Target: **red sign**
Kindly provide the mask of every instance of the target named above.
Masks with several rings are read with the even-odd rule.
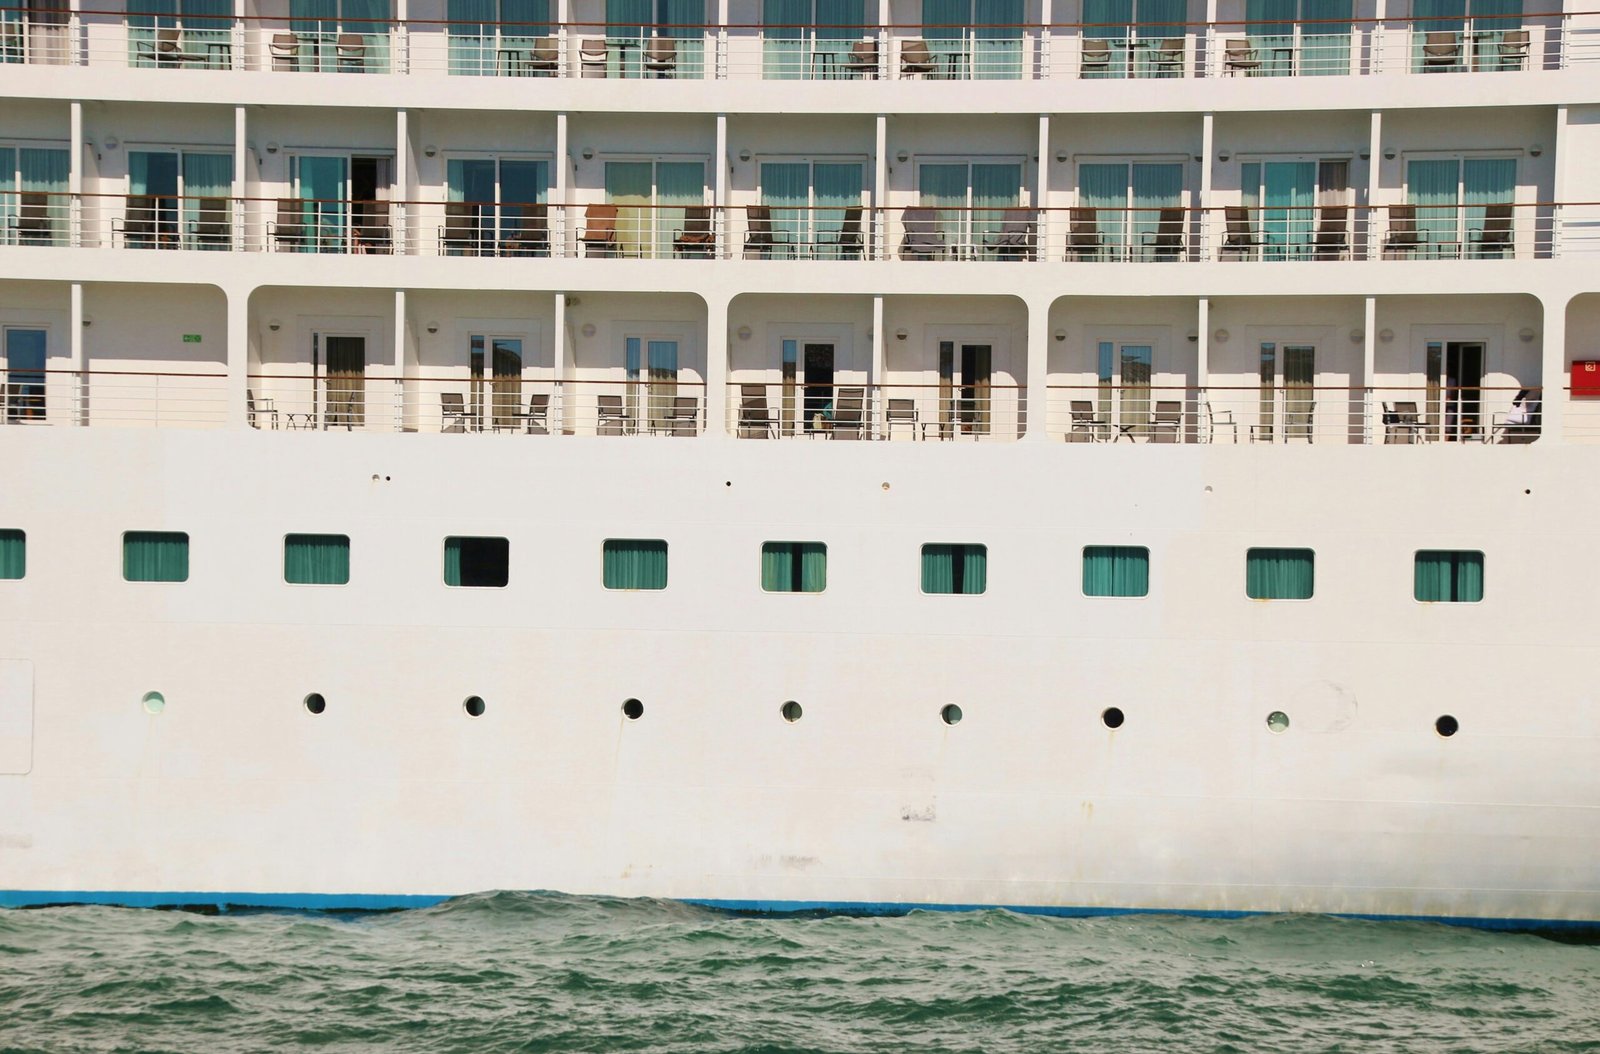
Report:
[[[1571,368],[1571,394],[1576,397],[1600,397],[1600,360],[1573,361]]]

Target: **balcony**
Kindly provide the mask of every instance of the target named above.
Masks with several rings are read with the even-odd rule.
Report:
[[[1496,16],[1190,23],[979,23],[859,25],[708,23],[622,25],[600,21],[556,23],[462,22],[439,18],[400,19],[148,14],[93,9],[41,13],[11,1],[0,9],[0,63],[117,66],[149,69],[431,76],[866,81],[1239,78],[1556,71],[1600,58],[1600,29],[1588,14],[1538,13]]]

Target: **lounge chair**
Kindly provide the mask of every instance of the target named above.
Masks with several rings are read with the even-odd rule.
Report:
[[[441,252],[445,255],[478,255],[482,248],[482,234],[479,216],[479,204],[471,202],[448,202],[445,206],[445,224],[440,233]]]
[[[900,258],[907,260],[926,260],[945,255],[947,248],[944,232],[939,228],[937,211],[930,208],[905,208],[902,214],[904,232],[900,248]]]
[[[626,413],[621,395],[603,395],[597,395],[597,435],[626,435],[632,430]]]
[[[1000,228],[985,236],[986,246],[996,258],[1004,260],[1035,260],[1037,253],[1037,222],[1034,210],[1023,208],[1005,209]]]
[[[1169,77],[1182,76],[1185,63],[1185,43],[1183,37],[1164,38],[1150,50],[1149,63],[1152,75],[1158,77]]]
[[[1349,255],[1349,206],[1319,206],[1317,228],[1314,236],[1313,258],[1317,260],[1335,260],[1345,258]]]
[[[1067,442],[1103,442],[1111,431],[1111,425],[1109,421],[1099,417],[1090,400],[1072,400],[1070,404],[1070,426],[1065,438]]]
[[[339,71],[365,72],[366,43],[364,33],[341,33],[336,36],[335,51]]]
[[[596,255],[615,256],[617,248],[617,225],[619,213],[618,205],[588,205],[585,214],[585,228],[580,235],[580,240],[585,248],[586,255]]]
[[[711,258],[715,253],[715,236],[712,229],[711,208],[704,206],[691,206],[684,209],[683,226],[674,232],[673,251],[675,256],[684,257]]]
[[[838,392],[830,433],[832,439],[856,440],[863,438],[863,410],[865,394],[864,387],[841,387]]]
[[[1469,254],[1476,258],[1503,257],[1512,249],[1513,206],[1509,204],[1493,204],[1483,206],[1484,213],[1481,227],[1468,231]]]
[[[555,76],[559,67],[559,46],[556,38],[546,36],[535,38],[527,52],[524,68],[529,74]]]
[[[758,438],[763,439],[776,437],[776,426],[769,412],[766,401],[765,385],[745,383],[740,386],[741,394],[737,428],[737,438]]]
[[[549,256],[550,246],[547,205],[540,203],[523,205],[502,205],[501,210],[501,238],[499,251],[501,256]]]
[[[526,434],[549,434],[549,412],[551,396],[547,393],[534,393],[530,397],[528,408],[526,413],[518,415],[526,424]]]
[[[389,202],[372,200],[353,203],[353,239],[356,251],[362,253],[389,254],[393,252],[393,235],[390,221]]]
[[[1156,229],[1144,234],[1146,257],[1158,261],[1173,261],[1181,259],[1184,255],[1185,229],[1185,210],[1181,207],[1161,207],[1158,212]]]
[[[936,68],[936,60],[924,39],[906,40],[901,47],[901,77],[909,77],[914,75],[926,77],[932,74]]]
[[[250,428],[260,429],[259,419],[266,416],[270,421],[272,430],[277,430],[279,426],[279,417],[271,399],[262,399],[258,400],[254,397],[252,389],[247,388],[246,396],[247,410],[247,420]]]
[[[793,247],[792,231],[774,231],[771,218],[771,208],[767,206],[747,206],[746,211],[746,230],[744,244],[744,255],[746,259],[757,258],[766,259],[771,258],[774,247],[779,244]]]
[[[1422,67],[1424,72],[1454,69],[1460,65],[1462,47],[1460,35],[1453,31],[1431,31],[1424,34],[1422,49]]]
[[[278,251],[305,251],[311,234],[305,215],[306,202],[296,198],[284,198],[278,200],[276,220],[268,225],[268,234]]]
[[[886,437],[893,438],[895,425],[904,425],[908,427],[913,441],[918,437],[918,415],[913,398],[890,398],[887,402],[885,421]]]
[[[192,245],[198,248],[215,250],[228,248],[231,240],[231,225],[229,221],[229,199],[222,197],[202,197],[197,200],[195,206],[195,217],[189,224],[189,234]]]
[[[1491,427],[1490,441],[1499,444],[1527,444],[1538,440],[1541,428],[1541,398],[1529,389],[1520,389],[1513,400],[1511,410],[1497,416],[1501,419]]]
[[[157,246],[157,197],[146,195],[129,195],[126,200],[125,214],[121,221],[113,221],[113,229],[117,232],[119,222],[123,248],[149,248]]]
[[[1099,259],[1102,255],[1105,247],[1103,237],[1098,225],[1098,211],[1095,207],[1076,206],[1069,209],[1069,228],[1067,246],[1068,252],[1081,261]]]
[[[858,205],[845,208],[840,229],[835,232],[819,232],[816,236],[817,246],[834,245],[837,259],[859,260],[863,257],[864,245],[862,226],[864,209]]]
[[[300,44],[298,36],[293,33],[275,33],[269,43],[269,52],[273,71],[293,71],[299,69],[299,56]]]
[[[843,67],[845,73],[858,77],[877,78],[879,71],[879,60],[878,45],[875,40],[859,40],[853,42]]]
[[[663,431],[672,436],[696,436],[699,431],[699,412],[698,397],[691,395],[679,395],[674,397],[663,421]]]
[[[609,75],[609,44],[604,38],[590,38],[582,41],[580,47],[580,57],[581,75],[586,78],[595,77],[603,78]]]
[[[670,37],[657,37],[649,40],[644,52],[643,62],[645,71],[659,78],[670,78],[675,75],[678,61],[677,48],[677,40]]]
[[[1497,44],[1497,58],[1501,69],[1515,69],[1520,70],[1526,68],[1530,55],[1531,39],[1529,30],[1525,29],[1510,29],[1503,32]]]
[[[1083,38],[1080,56],[1080,76],[1090,76],[1108,73],[1111,67],[1111,42],[1104,38]]]
[[[463,395],[458,392],[440,393],[441,407],[441,432],[458,434],[468,432],[472,419],[471,414],[466,408]]]
[[[1181,401],[1157,401],[1149,425],[1148,441],[1154,443],[1180,443],[1180,431],[1183,419]]]
[[[1229,430],[1232,443],[1238,443],[1237,422],[1232,409],[1218,410],[1214,409],[1208,399],[1205,403],[1205,410],[1207,425],[1207,444],[1215,444],[1217,432],[1224,427]]]
[[[1421,421],[1417,403],[1413,401],[1398,401],[1391,404],[1383,403],[1382,423],[1385,429],[1384,444],[1414,443],[1426,438]]]
[[[155,55],[159,64],[181,64],[187,62],[205,61],[203,56],[186,52],[183,47],[180,29],[175,27],[157,28],[157,35],[155,45]]]
[[[1224,43],[1224,72],[1228,75],[1236,75],[1240,73],[1251,75],[1260,69],[1262,63],[1258,51],[1251,44],[1249,38],[1227,38]]]
[[[1238,258],[1254,258],[1264,243],[1256,231],[1250,209],[1242,206],[1229,206],[1224,209],[1225,230],[1222,252],[1225,256],[1231,254]]]
[[[1418,229],[1415,205],[1390,205],[1388,209],[1388,219],[1384,247],[1384,256],[1391,259],[1407,253],[1415,255],[1426,240],[1427,232]]]

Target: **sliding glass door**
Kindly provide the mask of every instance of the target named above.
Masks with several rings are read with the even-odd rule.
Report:
[[[68,187],[69,155],[66,149],[0,146],[0,241],[34,245],[55,245],[64,243],[68,227],[69,208]]]
[[[1316,233],[1320,208],[1349,205],[1348,160],[1298,160],[1251,162],[1240,165],[1244,205],[1252,211],[1253,221],[1262,237],[1261,258],[1265,260],[1303,260],[1312,258],[1316,248]]]
[[[606,0],[607,75],[611,77],[639,77],[700,78],[704,73],[704,45],[707,17],[705,0]],[[649,61],[652,40],[662,42],[654,49],[655,61]]]
[[[606,202],[619,206],[617,221],[617,242],[620,255],[670,258],[673,254],[675,232],[684,229],[684,207],[703,205],[705,194],[705,164],[701,161],[608,161],[605,165]]]
[[[1159,243],[1161,209],[1182,208],[1184,166],[1180,163],[1113,162],[1109,163],[1084,163],[1079,165],[1079,203],[1096,209],[1095,219],[1101,257],[1107,259],[1153,260],[1170,254],[1170,248]]]
[[[1098,420],[1109,423],[1118,430],[1112,435],[1147,436],[1150,431],[1152,394],[1153,348],[1150,344],[1101,341],[1097,343]]]
[[[968,79],[1016,79],[1021,76],[1024,56],[1022,23],[1025,17],[1024,0],[922,0],[922,35],[933,57],[936,77]]]
[[[511,429],[521,423],[523,342],[519,337],[474,334],[469,337],[469,413],[476,428]]]
[[[550,0],[448,0],[449,74],[471,76],[506,74],[513,72],[513,55],[521,56],[533,49],[540,38],[551,36],[550,15]]]
[[[290,0],[290,24],[297,41],[296,68],[303,70],[380,73],[389,71],[389,37],[392,24],[391,0]],[[347,38],[341,47],[340,37]]]
[[[1352,0],[1247,0],[1246,9],[1250,47],[1260,65],[1250,72],[1255,76],[1316,75],[1340,75],[1350,73],[1350,52]]]
[[[1088,77],[1181,77],[1185,70],[1181,59],[1174,67],[1164,43],[1174,40],[1181,51],[1188,32],[1186,0],[1083,0],[1084,55],[1104,55],[1104,61],[1091,64],[1086,60],[1082,75]]]
[[[44,329],[21,327],[6,327],[3,331],[5,377],[4,392],[4,410],[6,423],[40,422],[46,418],[45,382],[46,378],[47,333]]]
[[[870,32],[865,22],[865,0],[763,0],[763,74],[766,79],[834,79],[856,75],[847,67],[852,45]]]
[[[670,430],[673,426],[675,400],[678,394],[679,344],[678,339],[649,336],[627,336],[625,340],[626,373],[625,412],[636,431],[641,424],[649,431]]]
[[[233,162],[231,154],[165,150],[149,151],[129,150],[129,199],[124,221],[127,247],[177,247],[208,249],[229,248]]]
[[[1252,441],[1267,443],[1292,439],[1313,440],[1316,403],[1315,378],[1315,347],[1303,344],[1287,345],[1265,342],[1260,345],[1260,392],[1258,418],[1251,430]]]
[[[1415,206],[1422,254],[1431,258],[1471,257],[1494,258],[1513,254],[1514,208],[1517,175],[1515,158],[1467,158],[1463,159],[1414,159],[1407,162],[1407,202]]]
[[[773,234],[772,254],[776,257],[842,258],[843,248],[841,236],[849,207],[862,207],[863,165],[859,162],[799,162],[765,162],[760,165],[761,203],[769,207]],[[861,216],[857,214],[855,232],[861,234]]]
[[[447,203],[464,207],[453,225],[447,209],[445,253],[529,254],[548,251],[547,185],[548,162],[491,157],[487,158],[451,158],[446,162]]]
[[[1003,224],[1006,209],[1021,206],[1022,164],[1014,162],[947,162],[919,164],[919,204],[935,208],[935,228],[942,238],[947,251],[958,257],[975,257],[994,241]]]

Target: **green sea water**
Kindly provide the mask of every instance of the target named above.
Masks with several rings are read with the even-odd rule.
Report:
[[[778,1052],[1337,1051],[1383,1052],[1600,1051],[1600,947],[1434,925],[1280,916],[1221,921],[1152,916],[1062,920],[993,912],[920,912],[893,918],[819,917],[751,918],[667,902],[502,893],[459,898],[430,909],[379,915],[239,914],[217,916],[97,907],[0,912],[0,1052],[471,1052]]]

